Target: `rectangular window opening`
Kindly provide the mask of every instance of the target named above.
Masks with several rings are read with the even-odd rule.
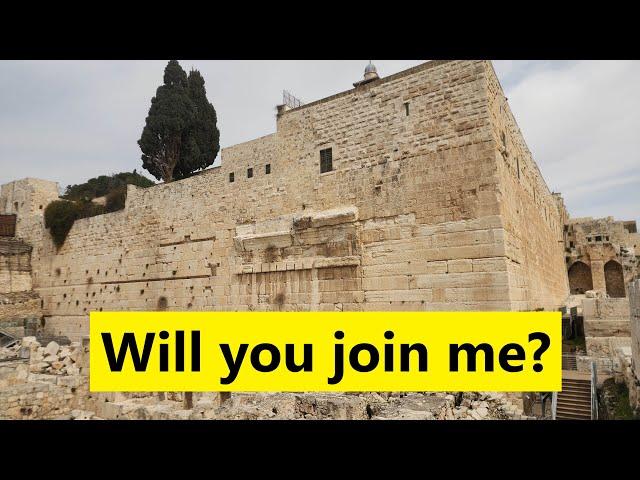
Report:
[[[229,175],[229,182],[232,183],[234,182],[234,172],[230,172]]]
[[[247,178],[252,178],[253,176],[253,168],[248,168],[247,171]]]
[[[332,148],[328,148],[320,151],[320,173],[324,173],[332,171]]]
[[[267,174],[267,175],[271,173],[271,166],[270,164],[266,164],[265,167],[265,174]]]
[[[409,116],[410,111],[409,106],[409,102],[405,102],[404,104],[405,112],[405,116]]]

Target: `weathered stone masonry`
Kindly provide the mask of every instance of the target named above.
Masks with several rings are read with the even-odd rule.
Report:
[[[58,252],[42,222],[42,208],[54,198],[55,184],[29,179],[2,186],[0,208],[11,214],[19,201],[17,235],[31,245],[32,285],[41,298],[46,332],[76,340],[88,332],[88,313],[93,310],[432,310],[525,310],[558,308],[568,294],[562,239],[562,221],[556,202],[544,182],[515,123],[490,61],[434,61],[307,105],[279,113],[276,133],[222,150],[222,165],[185,180],[143,189],[129,186],[125,210],[77,221]],[[320,174],[320,151],[331,147],[333,170]]]

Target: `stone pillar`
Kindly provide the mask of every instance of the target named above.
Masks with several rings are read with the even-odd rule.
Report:
[[[606,285],[604,271],[604,262],[601,260],[591,260],[591,267],[593,286],[593,290],[600,290],[606,293]]]

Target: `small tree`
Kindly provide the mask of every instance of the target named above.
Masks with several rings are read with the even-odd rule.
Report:
[[[190,176],[194,172],[212,164],[219,150],[219,133],[216,123],[217,119],[214,107],[207,101],[204,80],[198,71],[191,71],[188,77],[177,61],[173,60],[167,64],[164,75],[164,84],[157,89],[156,96],[151,100],[151,105],[141,137],[138,143],[142,151],[143,166],[156,178],[166,182]]]

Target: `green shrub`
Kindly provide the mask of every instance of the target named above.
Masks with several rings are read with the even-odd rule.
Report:
[[[109,176],[105,175],[93,178],[82,184],[67,186],[63,198],[69,200],[86,201],[107,195],[112,191],[123,187],[126,189],[126,184],[131,184],[145,188],[156,184],[147,178],[139,174],[135,170],[132,172],[123,172]]]
[[[64,200],[58,200],[50,203],[46,208],[44,213],[45,227],[49,229],[56,247],[61,247],[66,238],[76,219],[81,217],[81,209],[76,203]]]
[[[45,210],[45,226],[49,229],[55,244],[59,248],[64,242],[76,219],[91,217],[120,210],[125,207],[127,185],[132,184],[144,188],[154,185],[154,182],[139,174],[135,170],[131,173],[124,172],[108,176],[100,176],[89,180],[83,184],[68,186],[62,200],[51,202]],[[92,202],[93,198],[106,196],[106,205],[102,205]]]
[[[125,184],[109,192],[106,196],[106,200],[105,211],[108,213],[118,211],[124,209],[125,207],[127,188]]]
[[[105,207],[102,205],[94,203],[90,201],[78,201],[80,202],[75,202],[79,210],[79,214],[78,218],[87,218],[106,213],[105,212]]]

